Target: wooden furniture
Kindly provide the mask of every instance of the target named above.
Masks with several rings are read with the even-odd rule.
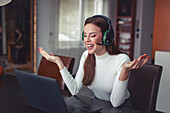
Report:
[[[138,69],[134,70],[132,70],[130,76],[128,84],[128,89],[130,93],[131,97],[130,98],[133,105],[134,109],[141,111],[141,113],[155,113],[155,112],[157,97],[159,86],[162,70],[162,66],[157,65],[145,64],[145,65]]]
[[[60,90],[65,90],[66,88],[66,87],[59,71],[59,69],[57,65],[57,64],[54,63],[47,60],[43,57],[42,58],[38,69],[38,73],[36,74],[48,77],[54,78],[56,79],[58,83],[60,88],[62,89]],[[56,55],[59,56],[63,63],[70,73],[72,73],[73,68],[75,60],[75,59],[71,57],[62,56]]]
[[[115,37],[116,35],[115,43],[117,48],[122,51],[126,53],[130,56],[131,59],[133,59],[134,45],[135,22],[135,18],[136,14],[135,15],[136,11],[135,13],[136,7],[136,0],[117,0],[117,11],[116,20],[116,24]]]
[[[16,43],[13,41],[9,41],[7,42],[8,54],[8,62],[13,62],[12,59],[11,49],[13,46],[13,49]]]

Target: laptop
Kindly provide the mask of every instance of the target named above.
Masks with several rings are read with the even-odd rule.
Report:
[[[64,101],[64,98],[61,92],[58,84],[56,79],[51,78],[38,75],[37,75],[33,73],[23,72],[25,71],[14,70],[15,74],[16,72],[16,77],[22,90],[28,104],[33,107],[48,113],[77,113],[75,112],[82,113],[95,112],[100,110],[103,108],[101,107],[89,104],[83,102],[77,98],[73,96],[71,97],[69,97],[69,102],[67,97],[67,101]],[[67,103],[68,101],[68,105]]]

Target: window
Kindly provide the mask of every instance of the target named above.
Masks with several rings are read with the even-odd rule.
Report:
[[[60,0],[59,7],[59,25],[58,42],[58,48],[70,48],[78,47],[82,46],[81,36],[82,34],[84,22],[87,17],[94,15],[96,10],[95,11],[96,5],[95,6],[96,1],[100,1],[98,0]],[[102,9],[100,6],[100,10]],[[64,47],[63,46],[64,44]]]
[[[59,35],[58,37],[59,41],[76,41],[77,39],[77,33],[81,32],[80,31],[79,26],[79,0],[60,0],[60,3],[59,7],[60,5],[59,18]]]

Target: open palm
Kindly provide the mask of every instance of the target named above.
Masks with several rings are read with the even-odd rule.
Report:
[[[126,70],[137,69],[141,67],[149,60],[150,56],[147,56],[145,53],[143,56],[142,54],[139,58],[129,62],[123,64],[123,68],[128,69]]]
[[[48,54],[44,49],[43,51],[42,47],[37,48],[41,51],[38,52],[40,52],[42,56],[46,58],[48,60],[52,62],[57,63],[58,60],[60,60],[60,58],[56,56],[55,57],[52,53]]]

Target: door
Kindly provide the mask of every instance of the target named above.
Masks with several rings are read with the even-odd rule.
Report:
[[[136,22],[136,28],[135,39],[135,43],[134,58],[138,58],[139,56],[143,54],[148,54],[146,55],[152,56],[152,39],[153,41],[152,34],[153,34],[154,14],[155,0],[139,0],[137,1],[137,5]],[[148,61],[151,62],[151,61],[152,60]]]

